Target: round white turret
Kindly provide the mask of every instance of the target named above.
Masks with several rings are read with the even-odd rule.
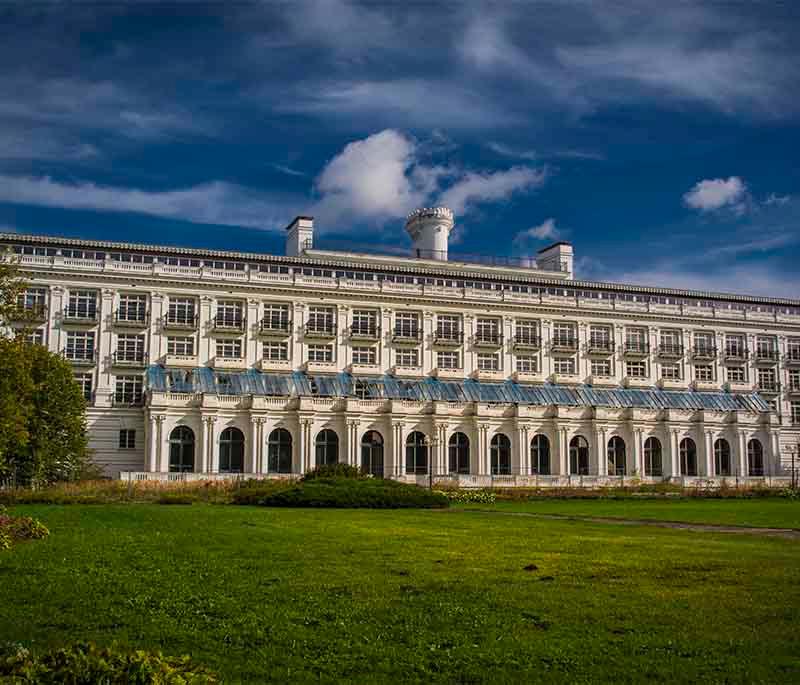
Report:
[[[420,208],[410,213],[407,218],[405,229],[412,238],[413,243],[414,257],[447,261],[449,235],[454,226],[454,213],[446,207]]]

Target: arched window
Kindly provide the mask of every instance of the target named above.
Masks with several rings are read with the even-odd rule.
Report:
[[[382,478],[384,473],[384,442],[381,434],[376,431],[368,431],[362,436],[361,445],[361,467],[363,471],[369,473],[378,478]]]
[[[456,432],[450,437],[448,446],[449,466],[450,473],[465,474],[470,474],[470,468],[469,439],[463,432]]]
[[[292,473],[292,436],[290,432],[283,428],[276,428],[269,434],[268,441],[268,471],[274,473]]]
[[[408,435],[406,442],[406,473],[410,475],[422,475],[428,473],[428,457],[429,457],[427,440],[425,435],[418,431],[414,431]]]
[[[492,438],[490,445],[491,469],[492,475],[511,475],[511,442],[507,436],[499,433]]]
[[[731,451],[729,442],[723,438],[718,438],[714,444],[714,453],[715,475],[720,476],[732,476],[731,459]]]
[[[614,436],[608,441],[607,452],[607,461],[608,475],[624,476],[626,472],[626,446],[624,440],[618,436]]]
[[[645,476],[654,477],[659,477],[663,475],[662,456],[662,447],[660,441],[655,437],[649,437],[644,444],[644,462]]]
[[[748,443],[747,447],[748,469],[748,476],[764,476],[764,466],[763,447],[761,442],[757,439],[751,439]]]
[[[194,454],[195,440],[193,431],[188,426],[178,426],[170,433],[169,444],[169,468],[170,472],[192,472],[194,469]]]
[[[538,434],[532,439],[530,447],[531,470],[533,474],[546,475],[550,475],[550,442],[546,435]]]
[[[679,445],[680,467],[680,472],[682,476],[697,476],[697,454],[696,445],[693,439],[687,437],[682,440]]]
[[[572,438],[569,444],[570,470],[570,475],[589,475],[589,445],[587,441],[583,436],[577,435]]]
[[[337,463],[339,456],[339,441],[338,436],[335,431],[328,429],[324,429],[317,434],[315,445],[315,464],[318,466]]]
[[[245,446],[243,433],[238,428],[230,427],[222,431],[219,440],[220,445],[219,462],[219,471],[222,473],[242,473],[244,470],[244,454]]]

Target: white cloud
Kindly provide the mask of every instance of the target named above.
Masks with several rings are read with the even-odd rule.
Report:
[[[791,201],[791,195],[786,195],[780,196],[772,192],[764,201],[763,205],[764,204],[768,206],[783,206]]]
[[[270,164],[271,167],[280,172],[290,176],[299,177],[306,177],[309,175],[302,171],[294,169],[290,167],[284,165],[276,164]]]
[[[518,244],[524,244],[531,240],[558,240],[561,234],[560,230],[556,226],[556,222],[554,218],[548,218],[542,223],[538,225],[519,232],[514,238],[514,242]]]
[[[487,173],[468,172],[440,195],[438,202],[450,208],[457,214],[463,213],[476,204],[501,200],[509,197],[514,193],[538,188],[546,181],[547,171],[543,169],[538,170],[527,167],[517,166],[504,171],[499,171]]]
[[[534,150],[519,150],[498,142],[491,142],[487,143],[488,150],[489,149],[499,155],[509,157],[534,161],[540,157]]]
[[[699,182],[683,196],[684,203],[691,208],[706,212],[718,210],[724,208],[730,208],[736,211],[742,211],[747,197],[747,187],[743,180],[735,175],[726,179],[721,178],[704,180]]]
[[[287,199],[265,197],[241,186],[215,181],[183,189],[164,191],[151,191],[98,185],[90,182],[66,183],[47,177],[29,177],[0,175],[0,202],[5,202],[72,209],[114,212],[133,212],[200,223],[244,226],[265,229],[277,229],[285,225],[293,210]]]

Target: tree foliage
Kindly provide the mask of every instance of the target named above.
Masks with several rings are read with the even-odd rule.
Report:
[[[10,318],[18,321],[17,298],[25,286],[14,264],[6,260],[0,262],[0,322],[5,333],[0,339],[0,477],[12,477],[19,483],[45,483],[76,478],[88,461],[84,399],[68,362],[40,345],[31,344],[25,341],[26,329],[14,329],[9,326]]]

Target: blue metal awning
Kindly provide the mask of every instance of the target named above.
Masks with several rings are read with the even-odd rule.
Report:
[[[301,372],[283,373],[263,373],[252,369],[240,372],[219,371],[205,367],[192,369],[167,369],[156,365],[148,368],[146,376],[148,389],[161,392],[194,393],[198,392],[225,395],[356,397],[461,402],[505,403],[528,405],[595,406],[626,408],[673,409],[766,412],[772,411],[770,405],[756,393],[746,394],[715,392],[674,391],[619,388],[601,389],[590,386],[529,385],[508,381],[500,383],[486,383],[471,379],[459,381],[442,381],[434,378],[402,379],[390,376],[355,377],[345,373],[333,375],[308,375]]]

